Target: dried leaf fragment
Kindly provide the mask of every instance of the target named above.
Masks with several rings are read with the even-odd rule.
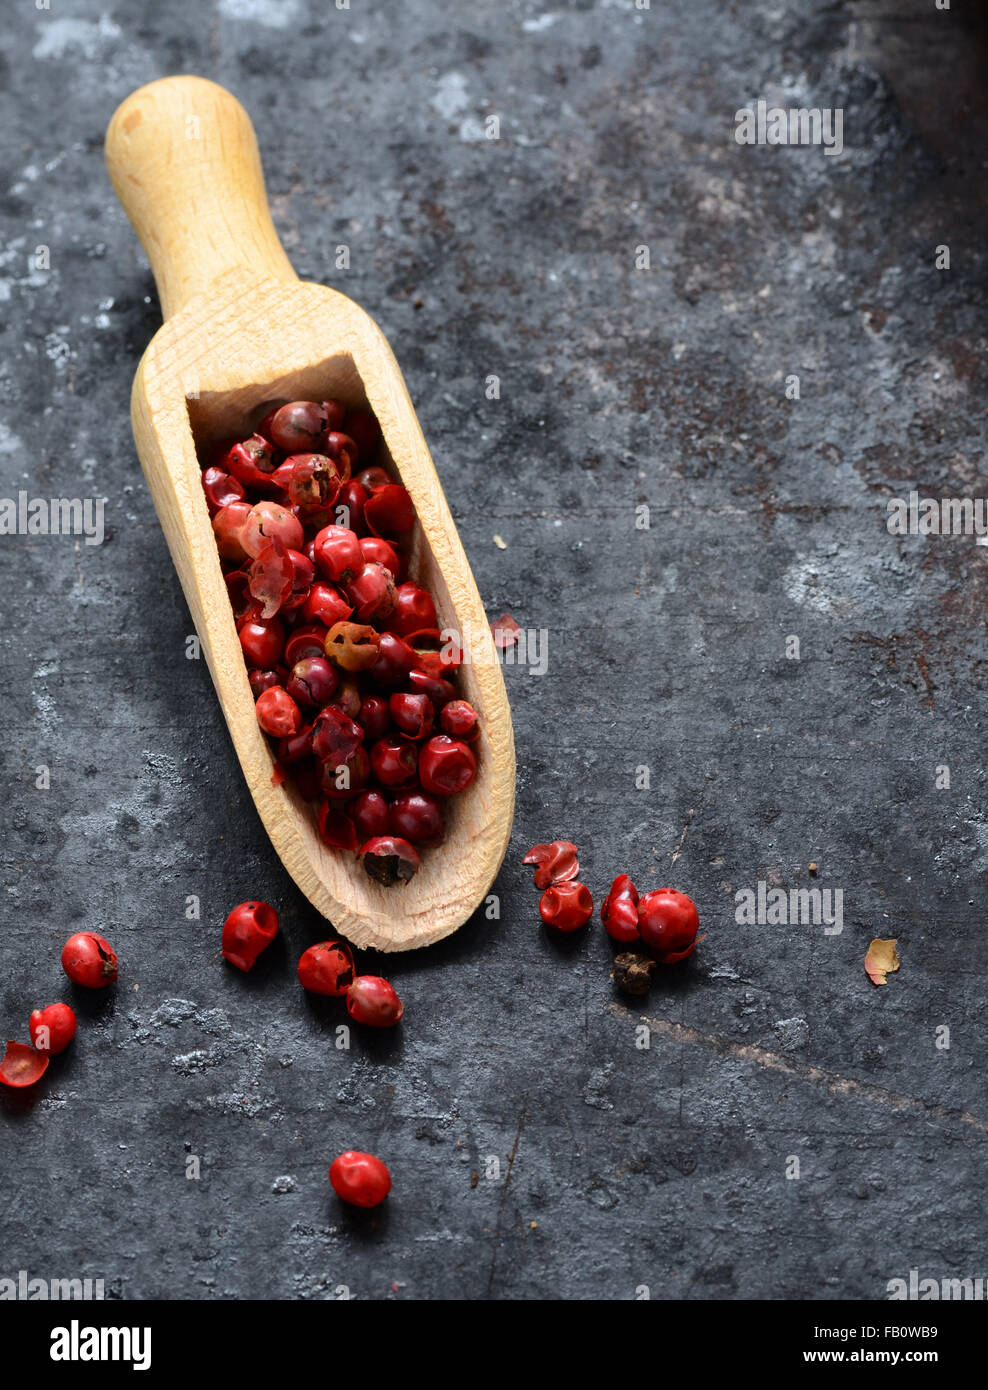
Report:
[[[876,938],[871,941],[864,963],[865,970],[874,985],[881,986],[887,984],[886,975],[898,971],[900,965],[900,959],[896,949],[897,939],[886,939]]]

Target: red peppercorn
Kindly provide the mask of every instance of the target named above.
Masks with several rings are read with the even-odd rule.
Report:
[[[342,430],[347,410],[343,403],[335,399],[328,399],[321,403],[327,412],[327,430]]]
[[[278,761],[287,765],[294,765],[312,755],[312,725],[302,725],[296,733],[280,738],[278,746]]]
[[[402,485],[390,482],[373,490],[371,496],[364,505],[364,521],[372,534],[387,537],[398,535],[408,531],[414,525],[415,514],[409,493]]]
[[[300,550],[304,543],[304,531],[301,521],[289,509],[274,501],[265,500],[255,504],[250,509],[240,534],[240,540],[245,553],[255,559],[270,541],[277,540],[288,549]]]
[[[419,759],[418,747],[414,742],[399,735],[387,735],[372,746],[370,753],[373,774],[384,787],[398,787],[407,786],[415,781]]]
[[[398,552],[392,543],[381,538],[372,536],[360,539],[360,547],[365,563],[381,563],[396,579],[401,568],[401,562]]]
[[[20,1088],[35,1084],[49,1067],[49,1056],[26,1045],[13,1041],[7,1041],[5,1056],[0,1061],[0,1083],[13,1088]]]
[[[395,608],[388,625],[391,631],[404,636],[426,629],[435,628],[437,621],[436,607],[431,595],[417,584],[407,582],[397,586]]]
[[[458,642],[448,632],[445,636],[436,628],[422,630],[411,634],[405,639],[415,655],[414,665],[433,677],[444,677],[457,669],[462,663],[462,652]]]
[[[292,766],[292,774],[297,788],[303,800],[310,802],[317,802],[321,795],[321,789],[319,771],[319,766],[314,759],[307,759]]]
[[[413,692],[427,694],[432,702],[435,709],[439,711],[456,696],[455,687],[447,680],[441,677],[430,676],[421,670],[413,669],[408,673],[408,684]]]
[[[323,656],[326,636],[326,629],[319,622],[296,627],[286,641],[284,655],[286,664],[290,667],[305,659]]]
[[[530,849],[522,860],[523,864],[537,866],[534,878],[535,887],[542,890],[554,885],[576,878],[580,870],[577,854],[577,847],[572,842],[556,841],[549,843],[537,844]]]
[[[371,412],[364,410],[350,410],[346,414],[339,428],[352,439],[358,448],[361,459],[369,460],[381,437],[380,427],[376,418]]]
[[[646,893],[638,903],[638,926],[642,941],[660,963],[671,964],[687,958],[695,949],[699,924],[697,908],[687,895],[669,888],[663,888]]]
[[[391,690],[403,685],[407,682],[416,662],[416,655],[403,639],[391,632],[381,632],[378,638],[378,656],[372,675],[373,682],[380,689]]]
[[[364,788],[370,774],[370,759],[364,747],[358,747],[350,755],[336,763],[329,761],[322,762],[320,768],[320,787],[327,797],[333,799],[348,799],[353,797]]]
[[[288,459],[283,467],[291,466],[288,482],[289,499],[301,518],[306,524],[323,526],[328,522],[331,510],[339,495],[343,482],[340,468],[334,460],[317,453],[301,453]]]
[[[76,1032],[77,1022],[75,1013],[67,1004],[60,1002],[32,1011],[29,1017],[29,1032],[32,1044],[37,1051],[57,1054],[63,1052],[72,1040]]]
[[[385,1164],[373,1154],[348,1150],[339,1155],[329,1167],[329,1177],[332,1187],[341,1200],[351,1205],[363,1208],[374,1208],[384,1201],[391,1189],[391,1176]]]
[[[291,509],[292,500],[289,494],[289,489],[292,479],[295,464],[290,460],[284,460],[273,472],[270,476],[270,489],[272,493],[278,492],[273,498],[282,505]]]
[[[270,443],[260,435],[255,435],[248,439],[234,444],[223,458],[220,466],[228,473],[236,477],[246,488],[265,489],[271,485],[271,475],[276,467],[273,450]]]
[[[372,466],[363,469],[357,476],[358,480],[368,493],[372,493],[376,489],[391,483],[391,478],[385,469],[379,466]]]
[[[434,712],[432,704],[427,695],[397,692],[390,696],[388,707],[390,715],[400,732],[416,740],[428,737],[433,732]]]
[[[323,433],[328,425],[328,412],[325,405],[310,401],[293,401],[283,405],[269,415],[262,423],[260,432],[279,449],[288,454],[296,454],[318,451]]]
[[[224,577],[235,618],[238,622],[247,615],[248,611],[256,606],[256,602],[249,593],[248,582],[248,575],[245,569],[241,568],[227,572]]]
[[[246,620],[239,626],[238,634],[248,667],[269,668],[277,666],[285,652],[285,634],[283,625],[277,616],[269,619],[252,618]]]
[[[376,790],[366,790],[360,792],[348,808],[359,839],[360,843],[387,835],[389,831],[389,805],[385,796]]]
[[[364,506],[370,493],[358,480],[351,480],[343,485],[337,500],[334,514],[336,523],[349,529],[359,536],[364,536],[366,532],[364,521]]]
[[[332,460],[337,463],[345,480],[349,479],[353,465],[357,462],[359,451],[355,443],[351,438],[340,431],[328,430],[323,434],[321,446],[326,455]]]
[[[386,835],[372,838],[359,847],[358,855],[363,861],[366,872],[373,880],[388,886],[401,882],[408,882],[418,870],[420,863],[419,855],[411,843],[398,836]]]
[[[361,552],[359,539],[352,530],[334,524],[323,527],[314,538],[313,546],[316,566],[322,575],[333,584],[348,584],[363,568],[365,562]]]
[[[285,687],[288,694],[299,704],[321,707],[330,701],[336,693],[339,686],[339,677],[336,670],[324,656],[304,658],[295,664]]]
[[[440,715],[440,722],[444,731],[453,737],[472,743],[479,735],[479,716],[473,706],[465,700],[455,699],[443,705]]]
[[[438,799],[424,792],[404,792],[395,797],[387,811],[389,833],[403,838],[414,845],[436,845],[442,842],[444,834],[442,804]]]
[[[283,685],[288,677],[288,672],[283,668],[260,669],[256,668],[248,671],[248,678],[255,700],[266,690],[276,685]]]
[[[392,573],[379,563],[372,562],[363,565],[359,572],[346,584],[347,597],[354,607],[354,617],[360,622],[373,620],[377,622],[387,619],[394,609],[395,589]]]
[[[352,614],[352,607],[336,587],[320,580],[315,580],[302,606],[302,614],[307,623],[318,621],[330,628],[337,622],[347,620]]]
[[[364,730],[337,706],[331,704],[323,708],[317,716],[313,728],[312,748],[315,756],[321,761],[329,763],[333,767],[345,763],[363,743]]]
[[[356,977],[347,991],[346,1006],[349,1014],[356,1022],[376,1027],[388,1027],[396,1025],[403,1017],[403,1004],[389,982],[381,977],[367,975]]]
[[[539,911],[544,923],[562,932],[576,931],[584,926],[593,914],[593,901],[589,890],[580,882],[568,881],[546,889],[540,900]]]
[[[93,932],[74,933],[66,942],[61,952],[61,962],[66,975],[75,983],[88,988],[100,988],[115,982],[118,977],[118,960],[115,952],[106,939]]]
[[[301,716],[298,706],[285,689],[279,686],[272,686],[259,696],[255,705],[258,723],[264,732],[274,737],[285,738],[298,732],[302,723]]]
[[[251,508],[246,501],[242,502],[233,501],[218,510],[212,520],[212,528],[216,539],[217,549],[221,559],[240,562],[248,555],[242,543],[243,530],[250,515]]]
[[[299,981],[307,991],[326,996],[343,996],[354,981],[354,966],[352,952],[346,943],[338,939],[331,939],[309,947],[300,958],[297,969]]]
[[[601,919],[607,932],[614,940],[625,943],[639,939],[638,914],[639,897],[634,884],[628,875],[622,874],[614,879],[610,890],[601,908]]]
[[[222,954],[227,961],[244,972],[249,972],[260,955],[270,944],[278,932],[278,917],[276,912],[267,902],[249,901],[240,904],[233,909],[225,921],[222,934]]]
[[[361,692],[354,679],[348,675],[341,680],[338,692],[332,702],[337,707],[346,715],[363,726],[363,721],[359,719],[362,702]]]
[[[241,483],[218,467],[209,467],[204,470],[201,476],[201,480],[210,516],[214,516],[217,512],[230,503],[243,501],[246,494]]]
[[[318,831],[323,843],[329,847],[352,851],[357,849],[360,839],[357,828],[347,810],[336,802],[324,797],[320,805],[317,818]]]
[[[476,773],[476,759],[470,748],[463,742],[443,734],[432,737],[423,747],[419,759],[419,775],[423,789],[436,795],[448,796],[462,792],[473,780]]]
[[[391,720],[386,699],[378,695],[368,694],[361,697],[358,712],[355,716],[364,729],[367,739],[373,742],[384,736],[391,728]]]

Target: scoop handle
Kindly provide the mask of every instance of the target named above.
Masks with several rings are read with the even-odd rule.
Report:
[[[297,278],[278,238],[271,219],[255,133],[246,111],[227,89],[197,76],[174,76],[152,82],[129,95],[111,118],[106,137],[106,156],[111,182],[137,233],[151,263],[164,317],[169,319],[222,274],[237,267],[248,282],[268,278],[291,282]]]

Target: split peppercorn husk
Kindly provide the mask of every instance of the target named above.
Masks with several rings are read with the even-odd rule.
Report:
[[[522,859],[523,864],[537,866],[533,879],[535,887],[541,891],[576,878],[580,871],[577,846],[571,842],[558,840],[552,842],[537,844],[530,849]]]

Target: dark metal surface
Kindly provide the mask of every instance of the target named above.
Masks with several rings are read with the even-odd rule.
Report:
[[[80,1008],[80,1036],[30,1097],[0,1096],[0,1276],[102,1277],[109,1295],[199,1297],[597,1297],[884,1297],[890,1278],[985,1276],[986,1133],[983,878],[988,856],[981,718],[988,552],[969,537],[889,536],[887,498],[983,491],[984,43],[965,6],[672,3],[476,4],[229,0],[131,5],[77,1],[5,12],[0,329],[3,495],[107,497],[105,544],[53,536],[3,536],[3,1032],[24,1039],[29,1008],[64,996]],[[391,976],[407,1004],[402,1030],[334,1047],[341,1010],[302,997],[293,962],[326,931],[275,860],[245,792],[203,662],[185,658],[190,621],[134,455],[126,408],[134,366],[160,319],[147,266],[103,173],[102,135],[113,108],[137,84],[183,70],[214,77],[239,93],[257,125],[277,225],[298,272],[348,292],[380,321],[402,365],[489,611],[550,632],[547,674],[506,671],[516,721],[520,794],[513,845],[497,886],[503,913],[420,955],[362,962]],[[545,937],[522,851],[554,835],[576,840],[596,900],[623,869],[644,889],[671,882],[697,898],[707,940],[640,1003],[616,996],[600,923],[565,948]],[[758,99],[844,109],[844,150],[743,148],[732,141],[735,109]],[[736,924],[735,893],[759,883],[843,890],[844,928]],[[250,978],[223,966],[218,929],[231,904],[254,895],[281,910],[282,938]],[[340,1208],[325,1181],[328,1162],[347,1146],[376,1150],[393,1168],[394,1195],[374,1218]],[[124,962],[119,987],[105,998],[76,998],[58,968],[61,941],[82,926],[106,932]],[[903,969],[875,990],[861,969],[871,936],[898,937]],[[635,1047],[640,1016],[653,1020],[650,1049]]]

